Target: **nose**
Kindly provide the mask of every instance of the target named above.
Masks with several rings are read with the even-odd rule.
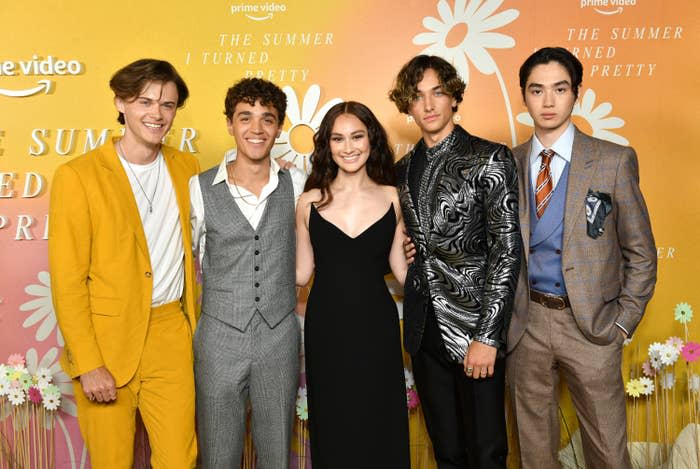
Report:
[[[554,93],[550,91],[546,91],[544,92],[544,96],[543,105],[546,107],[552,107],[554,104]]]
[[[261,133],[263,128],[262,123],[260,119],[252,119],[251,126],[251,131],[252,131],[256,133]]]
[[[424,105],[425,111],[430,111],[434,109],[434,100],[432,96],[429,95],[425,97],[424,101]]]
[[[350,138],[348,138],[344,140],[343,151],[345,153],[350,153],[353,151],[353,147],[352,142]]]

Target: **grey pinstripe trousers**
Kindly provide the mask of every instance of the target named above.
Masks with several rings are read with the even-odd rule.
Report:
[[[200,464],[203,469],[239,468],[244,443],[246,410],[249,401],[252,409],[252,430],[258,469],[278,469],[288,467],[295,403],[299,372],[300,328],[295,314],[291,313],[271,329],[260,314],[256,313],[243,332],[203,313],[194,338],[197,419],[198,438],[200,446]]]

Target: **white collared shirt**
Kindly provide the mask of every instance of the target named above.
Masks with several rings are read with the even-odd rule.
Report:
[[[555,154],[550,163],[550,174],[552,179],[553,189],[555,188],[565,167],[566,163],[570,163],[572,152],[574,136],[574,125],[570,122],[567,128],[564,132],[554,143],[549,149],[553,150]],[[534,190],[542,158],[540,154],[545,148],[535,135],[533,135],[529,160],[530,164],[531,191]]]
[[[269,197],[277,187],[279,181],[278,174],[280,167],[275,160],[271,159],[269,179],[262,189],[259,197],[242,187],[232,184],[228,181],[227,164],[236,159],[236,149],[227,150],[212,182],[212,186],[224,181],[228,186],[229,190],[238,207],[253,229],[256,229],[262,217]],[[199,259],[201,263],[205,247],[206,230],[203,200],[199,177],[196,175],[191,178],[189,183],[191,202],[191,219],[193,251],[199,253]],[[301,169],[293,167],[289,170],[292,181],[295,201],[295,205],[304,188],[307,176]]]

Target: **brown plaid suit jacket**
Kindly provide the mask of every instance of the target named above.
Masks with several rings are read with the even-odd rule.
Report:
[[[618,332],[616,321],[631,334],[636,328],[653,293],[656,280],[657,262],[656,250],[647,208],[640,190],[637,156],[633,149],[591,137],[575,129],[565,210],[562,255],[562,268],[568,295],[576,322],[585,337],[594,343],[604,345],[613,342]],[[527,263],[530,234],[529,159],[531,144],[530,140],[512,150],[518,170],[519,188],[519,215],[524,247],[522,264],[515,296],[514,309],[508,334],[507,348],[509,352],[516,346],[527,326],[529,302]],[[612,199],[612,212],[605,218],[603,235],[595,239],[588,236],[584,202],[589,189],[609,194]]]

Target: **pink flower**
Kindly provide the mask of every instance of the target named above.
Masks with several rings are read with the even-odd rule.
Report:
[[[29,388],[28,393],[29,400],[33,403],[38,404],[40,404],[42,400],[42,396],[40,390],[36,387],[33,386]]]
[[[681,350],[681,354],[686,362],[694,362],[700,359],[700,344],[693,342],[687,342]]]
[[[415,409],[419,404],[419,398],[417,393],[414,388],[413,390],[412,388],[407,390],[407,405],[409,409]]]
[[[8,357],[8,364],[12,366],[17,366],[24,367],[25,365],[25,360],[23,356],[17,353],[13,354]]]
[[[656,371],[652,366],[649,360],[646,361],[642,363],[642,370],[645,375],[649,377],[651,377],[655,376],[656,372]]]

